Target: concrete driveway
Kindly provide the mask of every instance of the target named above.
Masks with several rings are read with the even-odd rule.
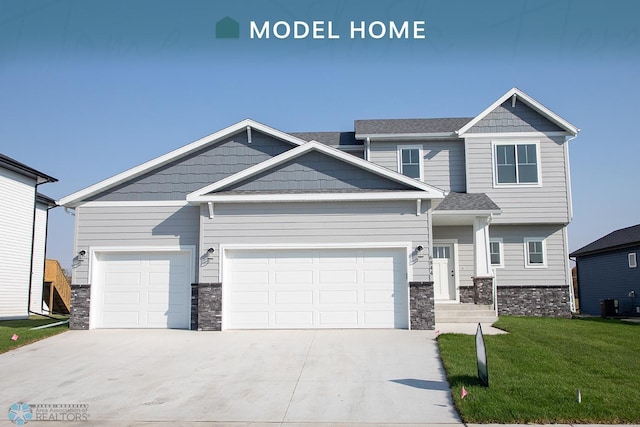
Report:
[[[68,332],[5,354],[0,355],[0,374],[2,389],[0,396],[0,413],[6,414],[11,404],[20,401],[35,404],[86,404],[91,425],[189,425],[205,421],[221,425],[306,425],[388,425],[461,424],[452,404],[449,388],[440,362],[434,333],[429,331],[383,330],[253,331],[197,332],[170,330],[95,330]],[[12,425],[5,415],[1,415],[0,425]],[[52,425],[44,422],[29,421],[28,426]]]

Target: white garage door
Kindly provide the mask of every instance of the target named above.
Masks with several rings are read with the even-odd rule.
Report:
[[[98,267],[96,290],[94,305],[96,312],[95,320],[97,328],[181,328],[188,329],[190,325],[190,258],[187,252],[153,252],[149,253],[97,253]]]
[[[307,250],[296,250],[228,251],[227,260],[230,264],[226,271],[229,277],[225,278],[223,301],[225,305],[224,327],[231,329],[343,328],[408,328],[408,289],[405,251],[396,249],[327,249]]]

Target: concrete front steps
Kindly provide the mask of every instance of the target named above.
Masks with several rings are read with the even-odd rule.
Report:
[[[441,304],[435,303],[435,323],[492,323],[498,320],[492,305],[460,304]]]

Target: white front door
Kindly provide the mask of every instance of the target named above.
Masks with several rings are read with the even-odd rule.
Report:
[[[453,255],[453,244],[433,244],[433,267],[434,289],[434,296],[436,301],[456,301],[455,282],[455,271]]]

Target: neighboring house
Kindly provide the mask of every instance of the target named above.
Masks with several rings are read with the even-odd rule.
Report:
[[[30,312],[42,313],[43,282],[48,214],[49,209],[56,206],[55,201],[37,192],[40,184],[58,181],[57,179],[36,170],[0,153],[0,196],[3,201],[0,206],[0,319],[14,319],[27,318]]]
[[[575,258],[576,264],[581,314],[601,315],[601,300],[618,300],[618,314],[625,315],[640,315],[640,269],[638,265],[638,259],[640,255],[640,224],[617,230],[571,253],[570,257]]]
[[[446,307],[462,310],[485,307],[493,317],[494,297],[502,314],[569,316],[571,296],[566,227],[572,219],[568,143],[580,130],[515,87],[473,118],[356,120],[354,132],[285,133],[248,119],[59,200],[60,204],[76,210],[75,257],[72,291],[72,328],[168,327],[210,330],[246,328],[434,328],[434,321],[444,321]]]

